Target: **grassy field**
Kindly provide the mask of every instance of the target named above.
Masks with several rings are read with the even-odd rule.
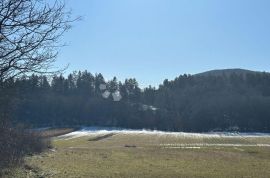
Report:
[[[266,145],[270,144],[270,137],[251,137],[243,138],[239,137],[217,138],[191,137],[180,137],[168,135],[127,134],[118,133],[114,134],[94,134],[77,138],[57,139],[53,139],[53,143],[54,149],[40,155],[31,156],[26,159],[26,165],[24,170],[18,170],[16,175],[23,177],[53,177],[57,178],[78,177],[108,178],[121,177],[127,178],[136,177],[174,178],[178,177],[197,178],[225,177],[266,178],[270,178],[270,147]],[[257,147],[256,144],[266,144]]]

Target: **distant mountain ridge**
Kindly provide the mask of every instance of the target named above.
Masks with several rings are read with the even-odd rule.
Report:
[[[255,71],[249,70],[237,68],[233,69],[222,69],[212,70],[196,74],[193,76],[229,76],[233,74],[240,75],[252,74],[259,73],[263,73],[265,72]],[[266,72],[264,73],[266,73],[270,74],[270,73]]]

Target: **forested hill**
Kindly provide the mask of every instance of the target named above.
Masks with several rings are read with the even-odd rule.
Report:
[[[55,76],[49,79],[44,76],[38,76],[34,75],[28,78],[24,77],[14,80],[5,81],[2,85],[6,90],[0,94],[14,98],[11,106],[13,115],[17,122],[26,123],[36,127],[51,126],[76,126],[80,125],[97,126],[109,126],[131,128],[137,128],[156,129],[178,131],[220,131],[229,130],[270,132],[270,74],[263,72],[256,72],[237,69],[211,71],[195,75],[182,75],[171,81],[165,80],[158,88],[148,87],[140,90],[136,79],[127,79],[123,82],[119,82],[116,78],[106,82],[101,74],[92,74],[86,71],[82,72],[75,72],[65,77],[61,76]]]
[[[215,70],[207,71],[202,73],[194,74],[198,76],[198,75],[203,76],[222,76],[239,75],[245,76],[248,74],[262,73],[260,72],[254,71],[242,69],[236,68],[238,69],[225,69]]]

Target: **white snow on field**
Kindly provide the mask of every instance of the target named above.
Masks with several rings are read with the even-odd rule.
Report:
[[[221,147],[270,147],[270,144],[227,144],[229,143],[224,144],[208,143],[196,143],[194,144],[160,144],[160,146],[164,146],[166,148],[194,148],[199,147],[197,148],[204,147],[214,146]]]
[[[58,139],[69,139],[81,137],[85,136],[98,135],[111,134],[109,133],[119,134],[146,135],[167,136],[181,137],[192,138],[226,138],[230,137],[234,138],[259,137],[270,137],[270,133],[246,133],[226,132],[215,132],[197,133],[177,132],[170,132],[154,130],[147,130],[141,129],[143,130],[127,129],[116,128],[110,127],[111,128],[103,127],[83,127],[81,130],[75,131],[65,135],[59,136]]]

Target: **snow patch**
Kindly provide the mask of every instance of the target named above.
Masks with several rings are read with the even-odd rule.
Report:
[[[253,137],[270,137],[270,133],[245,133],[225,132],[215,132],[197,133],[177,132],[170,132],[154,130],[147,130],[143,129],[139,130],[133,129],[126,129],[110,127],[84,127],[80,130],[76,131],[58,137],[58,139],[71,139],[86,136],[98,135],[111,134],[116,134],[137,135],[146,135],[167,136],[179,137],[194,138],[234,138]]]
[[[178,148],[182,147],[184,148],[187,147],[208,147],[212,146],[223,147],[270,147],[270,144],[222,144],[208,143],[210,144],[206,143],[196,143],[192,144],[160,144],[160,146],[162,146],[166,148],[171,148],[180,147]]]

